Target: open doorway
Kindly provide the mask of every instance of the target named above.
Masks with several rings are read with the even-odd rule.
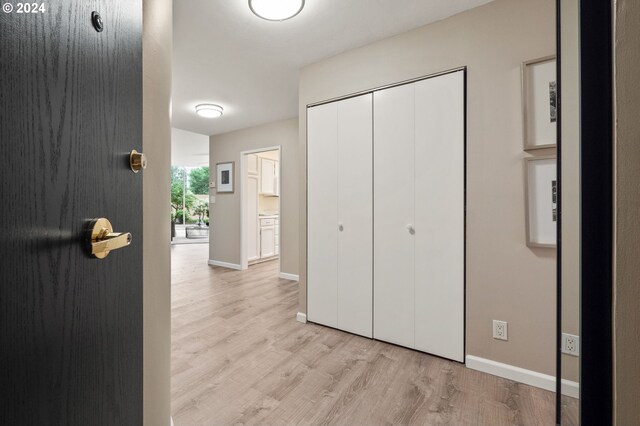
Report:
[[[171,245],[192,244],[208,244],[210,219],[209,208],[209,165],[208,161],[209,149],[209,140],[208,136],[178,129],[172,129],[171,190]]]
[[[280,253],[280,228],[281,222],[280,189],[281,185],[280,178],[281,151],[280,146],[276,146],[241,152],[241,165],[240,170],[241,186],[241,268],[244,270],[255,264],[264,262],[279,261]]]
[[[171,171],[171,244],[209,244],[209,214],[208,193],[209,167],[184,167],[172,166]]]

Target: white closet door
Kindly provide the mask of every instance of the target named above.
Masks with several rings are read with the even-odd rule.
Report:
[[[464,138],[464,72],[455,72],[415,83],[415,183],[416,187],[415,208],[415,349],[462,362],[464,355]]]
[[[414,346],[414,238],[411,230],[414,224],[414,84],[408,84],[374,93],[374,338],[410,347]]]
[[[363,336],[372,337],[372,252],[373,248],[372,233],[372,197],[372,154],[372,94],[365,95],[337,102],[338,114],[338,186],[338,253],[338,328]]]
[[[255,260],[260,257],[259,239],[258,218],[259,213],[258,208],[258,176],[248,175],[247,180],[246,202],[247,210],[247,222],[246,226],[247,232],[246,236],[247,240],[247,255],[249,261]],[[250,155],[248,160],[251,161]]]
[[[308,179],[307,203],[308,239],[307,283],[308,299],[307,316],[310,321],[334,327],[338,327],[337,299],[338,277],[337,268],[338,224],[337,190],[337,103],[332,103],[308,109],[307,175]]]

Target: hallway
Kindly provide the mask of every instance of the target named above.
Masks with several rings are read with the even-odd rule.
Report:
[[[176,426],[243,424],[333,424],[356,425],[396,424],[461,425],[554,425],[554,394],[549,392],[468,369],[463,365],[415,351],[312,324],[301,324],[295,320],[298,301],[297,283],[278,278],[278,262],[259,263],[246,272],[206,266],[208,245],[172,246],[172,414]]]

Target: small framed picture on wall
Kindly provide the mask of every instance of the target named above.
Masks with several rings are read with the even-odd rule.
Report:
[[[224,163],[216,163],[217,185],[217,193],[234,193],[234,162],[228,162]]]
[[[522,63],[522,89],[524,144],[524,150],[530,150],[555,147],[557,138],[556,132],[557,126],[557,92],[556,59],[554,55]]]
[[[527,247],[544,247],[551,248],[556,247],[557,241],[558,199],[556,169],[556,156],[542,156],[540,157],[525,158],[526,188],[526,229]]]

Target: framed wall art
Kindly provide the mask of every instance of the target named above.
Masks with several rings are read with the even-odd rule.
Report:
[[[529,157],[525,159],[526,187],[526,231],[527,247],[546,247],[551,248],[556,247],[557,240],[558,201],[556,169],[556,156]]]
[[[522,85],[524,149],[528,150],[555,147],[557,138],[556,132],[557,124],[557,104],[556,59],[554,55],[522,63]]]
[[[227,162],[225,163],[216,163],[217,187],[217,193],[234,193],[234,170],[235,162]]]

